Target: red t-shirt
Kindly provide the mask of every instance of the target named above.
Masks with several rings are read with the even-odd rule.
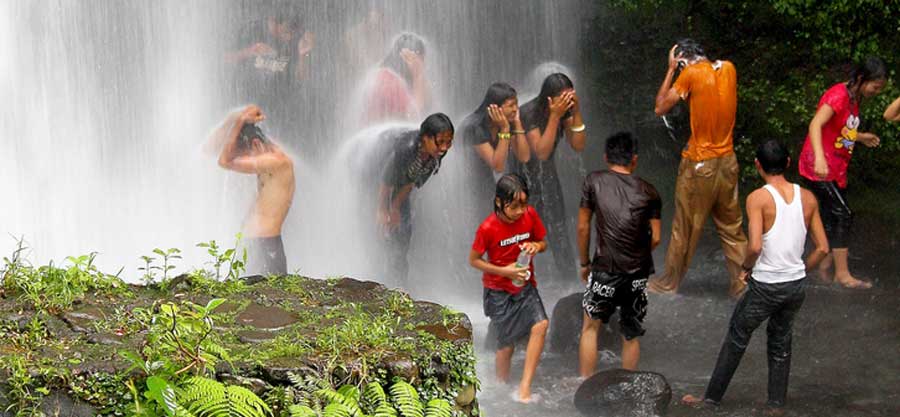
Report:
[[[857,136],[857,129],[860,123],[858,102],[851,104],[849,93],[844,82],[834,85],[826,91],[818,103],[817,111],[823,104],[827,104],[834,110],[834,114],[822,128],[822,145],[829,172],[824,181],[835,181],[840,188],[845,188],[847,184],[847,171]],[[808,134],[800,154],[798,166],[800,175],[812,181],[823,181],[814,172],[815,155]]]
[[[516,222],[506,223],[493,213],[486,218],[479,227],[472,245],[472,249],[481,255],[487,252],[489,262],[494,265],[503,266],[516,262],[520,251],[519,244],[526,242],[539,242],[545,239],[546,233],[545,227],[534,208],[529,205],[526,211]],[[523,287],[516,287],[509,278],[484,272],[482,280],[485,288],[505,291],[512,294],[517,294]],[[531,276],[526,282],[536,286],[533,263],[529,265]]]
[[[373,84],[365,99],[365,121],[370,124],[389,120],[407,120],[415,110],[414,100],[406,82],[395,72],[387,68],[381,68],[374,76]]]

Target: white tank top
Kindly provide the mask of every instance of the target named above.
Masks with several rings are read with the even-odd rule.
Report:
[[[762,235],[762,251],[752,271],[752,277],[757,281],[765,283],[782,283],[801,279],[805,277],[805,265],[802,258],[806,239],[807,230],[803,213],[800,189],[799,185],[793,184],[793,200],[789,205],[772,185],[765,185],[765,189],[773,196],[776,208],[776,217],[771,228]]]

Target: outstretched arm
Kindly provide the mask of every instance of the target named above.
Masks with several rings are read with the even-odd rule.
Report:
[[[677,58],[674,55],[677,44],[670,49],[668,61],[668,69],[665,78],[660,87],[656,96],[655,103],[655,112],[657,116],[662,116],[668,113],[678,102],[680,97],[673,85],[674,74],[678,64]]]
[[[248,156],[239,156],[237,153],[237,143],[240,132],[245,124],[257,123],[263,121],[265,117],[259,108],[254,105],[249,105],[240,113],[227,136],[227,140],[220,154],[218,162],[221,167],[231,170],[244,173],[257,173],[259,169],[258,157]]]

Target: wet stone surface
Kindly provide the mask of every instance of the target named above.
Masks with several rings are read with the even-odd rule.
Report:
[[[271,331],[278,331],[298,321],[295,315],[278,307],[263,306],[255,303],[251,303],[236,318],[236,324],[244,326],[250,326],[259,329]]]

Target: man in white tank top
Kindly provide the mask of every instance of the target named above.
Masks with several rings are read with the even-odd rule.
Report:
[[[741,278],[748,282],[748,289],[739,300],[730,321],[728,333],[719,354],[717,362],[703,399],[687,394],[682,401],[689,404],[707,403],[715,405],[719,404],[750,340],[753,331],[767,319],[768,385],[768,405],[775,414],[781,414],[785,403],[790,367],[792,327],[793,319],[805,300],[805,273],[813,268],[828,254],[829,249],[816,198],[811,192],[787,181],[783,175],[790,161],[787,149],[777,141],[771,140],[759,146],[756,155],[756,168],[767,184],[749,195],[746,204],[748,219],[749,246],[743,264]],[[815,248],[803,262],[802,257],[807,234],[811,235]]]

